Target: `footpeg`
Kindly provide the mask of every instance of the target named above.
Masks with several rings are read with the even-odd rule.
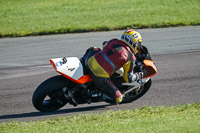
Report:
[[[77,106],[78,105],[75,99],[74,98],[70,98],[72,99],[69,101],[69,105],[70,104],[74,106]]]
[[[65,98],[70,102],[68,103],[74,106],[77,106],[78,105],[71,92],[69,91],[68,90],[68,94],[64,94]]]

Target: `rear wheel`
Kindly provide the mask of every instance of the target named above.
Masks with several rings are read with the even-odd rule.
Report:
[[[152,83],[152,81],[150,78],[144,85],[138,88],[134,89],[135,90],[128,92],[130,93],[125,94],[125,98],[124,96],[123,101],[122,103],[129,103],[138,99],[144,95],[150,88]],[[127,90],[133,88],[131,87],[127,87],[126,91]]]
[[[64,95],[65,94],[65,90],[69,88],[74,86],[75,84],[61,75],[57,76],[55,76],[48,79],[39,85],[35,91],[32,98],[32,102],[34,107],[38,110],[42,112],[52,112],[57,110],[64,106],[68,101],[66,99]]]

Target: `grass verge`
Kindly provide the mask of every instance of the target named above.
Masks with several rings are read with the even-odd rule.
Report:
[[[85,0],[18,0],[0,0],[0,37],[11,37],[20,36],[39,35],[64,33],[81,32],[92,31],[113,30],[117,29],[138,28],[152,28],[173,26],[196,25],[200,25],[200,1],[198,0],[130,0]]]
[[[20,133],[45,133],[43,132],[54,133],[56,132],[61,133],[103,133],[107,132],[112,133],[131,133],[135,132],[140,133],[152,133],[156,132],[163,133],[196,133],[200,131],[200,106],[199,102],[194,104],[190,104],[174,106],[166,107],[145,107],[138,109],[128,110],[114,111],[110,111],[102,113],[96,114],[83,114],[76,116],[63,117],[59,117],[56,119],[48,119],[43,121],[23,122],[17,122],[0,123],[0,132],[3,133],[13,133],[11,132]]]

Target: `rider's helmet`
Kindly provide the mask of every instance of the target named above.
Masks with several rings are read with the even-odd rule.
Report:
[[[137,54],[142,42],[142,37],[139,32],[138,32],[134,30],[131,29],[129,30],[124,31],[121,37],[122,42],[123,41],[133,50],[134,54]]]

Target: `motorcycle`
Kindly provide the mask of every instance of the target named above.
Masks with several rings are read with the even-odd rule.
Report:
[[[61,108],[68,103],[71,105],[76,106],[80,104],[89,104],[99,102],[106,102],[112,104],[116,103],[111,98],[96,88],[89,74],[85,72],[85,69],[83,63],[79,58],[75,57],[66,57],[62,58],[58,58],[50,59],[50,62],[53,67],[60,75],[54,76],[48,79],[39,85],[33,94],[32,101],[34,107],[38,110],[42,112],[52,112],[57,110]],[[151,87],[152,81],[151,77],[157,73],[157,69],[154,63],[151,58],[150,54],[147,51],[147,57],[140,62],[136,63],[134,70],[134,72],[139,72],[141,67],[144,74],[140,82],[136,81],[131,83],[125,83],[123,76],[123,68],[121,68],[113,74],[110,78],[111,80],[121,92],[123,96],[123,100],[121,104],[125,103],[129,103],[138,99],[144,95]],[[146,51],[148,50],[146,47]]]

